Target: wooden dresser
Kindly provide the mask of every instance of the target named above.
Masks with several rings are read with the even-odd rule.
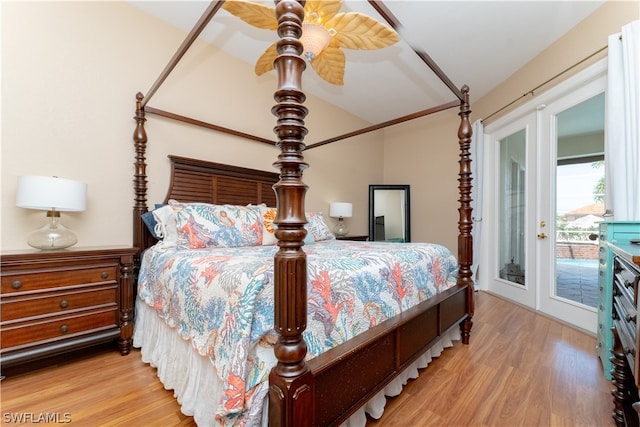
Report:
[[[640,238],[640,222],[624,221],[606,221],[599,224],[599,268],[598,285],[599,291],[597,337],[597,351],[602,363],[605,377],[610,381],[613,367],[610,360],[613,346],[613,322],[612,315],[613,293],[613,269],[614,253],[610,246],[620,242],[627,243],[634,238]]]
[[[631,407],[639,402],[638,393],[638,387],[640,383],[640,371],[639,367],[640,357],[638,353],[640,346],[640,334],[638,330],[638,295],[640,280],[640,245],[633,244],[626,240],[609,244],[613,254],[612,285],[613,283],[612,302],[613,336],[614,340],[611,361],[613,365],[612,376],[612,383],[615,387],[612,392],[614,404],[613,418],[618,426],[638,426],[638,412]]]
[[[3,252],[0,258],[1,277],[0,364],[5,368],[105,342],[117,340],[121,354],[128,354],[131,348],[133,327],[133,259],[136,249],[123,247],[95,247],[48,251],[31,250]]]

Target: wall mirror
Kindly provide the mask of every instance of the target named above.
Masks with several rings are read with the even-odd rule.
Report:
[[[369,185],[369,241],[410,242],[410,185]]]

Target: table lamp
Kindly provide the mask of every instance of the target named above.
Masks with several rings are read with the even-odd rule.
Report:
[[[86,207],[87,184],[79,181],[56,177],[34,176],[19,176],[18,180],[16,198],[16,206],[24,208],[42,210],[46,210],[48,221],[44,226],[30,233],[27,242],[31,247],[48,250],[67,248],[77,243],[77,238],[73,232],[60,223],[60,211],[84,211]]]
[[[330,204],[330,217],[338,218],[338,222],[334,228],[334,234],[339,237],[345,236],[348,232],[348,229],[343,219],[352,217],[352,204],[344,202],[335,202]]]

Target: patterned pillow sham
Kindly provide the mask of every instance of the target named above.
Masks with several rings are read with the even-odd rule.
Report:
[[[202,203],[182,203],[171,200],[170,205],[176,208],[177,240],[177,248],[182,249],[192,249],[216,247],[227,247],[256,246],[261,244],[263,234],[260,211],[253,206],[217,205]]]

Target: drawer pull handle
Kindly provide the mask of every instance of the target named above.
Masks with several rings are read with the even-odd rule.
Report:
[[[64,324],[60,327],[60,331],[62,334],[66,334],[69,330],[69,329],[68,325]]]
[[[20,280],[16,280],[12,282],[12,288],[15,289],[20,289],[22,286],[22,282]]]
[[[631,349],[627,349],[626,352],[628,354],[635,356],[635,349],[633,348],[629,348]]]
[[[626,316],[626,321],[629,322],[634,322],[635,324],[636,320],[636,315],[632,315],[628,314]]]
[[[103,279],[107,279],[109,276],[108,272],[104,271],[102,272],[101,273],[101,278]]]
[[[61,303],[59,304],[62,309],[63,307],[63,309],[68,307],[68,305],[69,305],[67,300],[63,300],[59,302]]]

